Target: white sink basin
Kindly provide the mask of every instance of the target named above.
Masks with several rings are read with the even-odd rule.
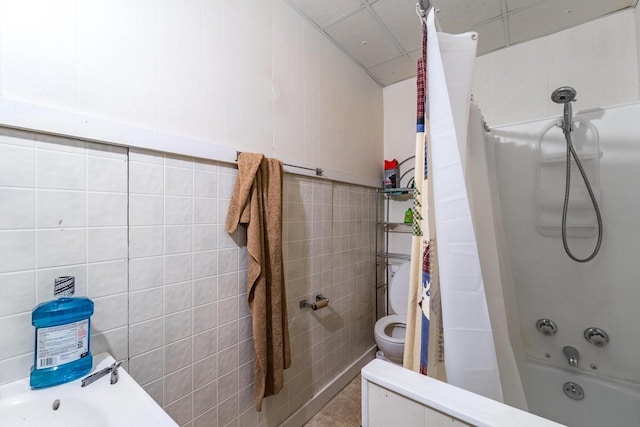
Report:
[[[103,419],[109,414],[103,414],[100,407],[81,400],[73,399],[63,399],[65,403],[60,405],[59,409],[54,411],[52,407],[53,402],[43,401],[40,396],[34,399],[20,399],[8,402],[4,401],[0,402],[0,415],[3,425],[12,426],[37,426],[60,427],[75,425],[79,425],[84,420],[92,420],[91,425],[97,427],[106,427],[110,425]]]
[[[177,425],[151,397],[123,369],[119,368],[119,382],[111,386],[108,375],[83,388],[79,379],[69,383],[45,389],[30,390],[28,377],[0,387],[0,424],[4,427],[41,427],[85,427],[89,425],[93,427],[129,426],[134,427],[173,427]],[[107,352],[94,357],[94,368],[91,373],[98,371],[116,362]]]

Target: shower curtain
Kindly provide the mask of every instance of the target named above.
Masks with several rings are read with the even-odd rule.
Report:
[[[477,104],[471,103],[467,142],[460,147],[460,156],[463,167],[478,249],[479,257],[491,323],[499,372],[505,403],[527,411],[523,385],[527,379],[524,347],[521,336],[514,284],[506,250],[506,236],[504,235],[495,169],[495,163],[492,146],[486,139],[490,137],[484,130],[484,120]]]
[[[433,218],[427,210],[435,211],[434,229],[429,229],[429,233],[437,233],[437,265],[440,282],[444,344],[444,366],[448,383],[496,400],[522,408],[526,405],[516,361],[505,324],[507,319],[502,287],[506,287],[506,281],[501,280],[503,271],[498,256],[496,234],[482,233],[482,237],[490,242],[480,242],[474,228],[471,201],[465,180],[465,172],[470,183],[472,176],[464,169],[470,161],[486,163],[486,159],[469,158],[470,153],[476,156],[475,150],[467,150],[467,143],[482,144],[475,129],[471,141],[468,137],[470,106],[471,79],[477,44],[475,34],[450,35],[436,32],[433,9],[426,22],[428,36],[426,69],[430,134],[427,144],[429,176],[426,188],[421,188],[424,217]],[[472,179],[482,182],[488,182],[486,170],[475,168]],[[485,194],[478,190],[474,194],[475,208],[488,201],[481,198]],[[406,331],[420,333],[423,341],[429,337],[425,329],[408,327]],[[479,242],[483,251],[490,247],[490,256],[479,256]],[[437,336],[431,334],[430,348],[437,348]],[[474,127],[482,126],[474,114]],[[488,225],[487,221],[474,224],[478,227]],[[414,336],[407,344],[416,341]],[[415,355],[416,351],[412,346],[411,353]]]
[[[435,224],[433,215],[428,208],[433,205],[432,194],[432,181],[427,179],[430,160],[429,139],[429,120],[427,116],[426,105],[428,97],[427,92],[427,31],[426,24],[422,24],[422,56],[417,63],[417,108],[415,158],[415,177],[413,227],[410,285],[407,315],[407,328],[403,363],[404,367],[446,382],[442,334],[442,322],[435,245]]]

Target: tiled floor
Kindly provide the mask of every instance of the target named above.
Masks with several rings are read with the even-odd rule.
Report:
[[[359,374],[343,389],[321,410],[304,426],[306,427],[361,427],[361,375]]]

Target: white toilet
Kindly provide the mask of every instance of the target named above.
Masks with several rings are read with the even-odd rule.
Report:
[[[379,350],[383,352],[386,359],[395,363],[402,364],[403,358],[405,340],[409,286],[410,262],[404,262],[391,278],[388,289],[389,306],[393,313],[380,319],[376,322],[374,330],[375,340]]]

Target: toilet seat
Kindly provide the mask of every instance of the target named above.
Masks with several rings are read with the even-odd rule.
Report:
[[[374,332],[376,336],[388,342],[396,344],[400,344],[404,345],[405,341],[405,338],[397,338],[390,336],[386,334],[385,329],[389,326],[395,323],[401,324],[406,326],[407,321],[406,316],[394,315],[390,315],[384,317],[380,319],[375,323]]]

